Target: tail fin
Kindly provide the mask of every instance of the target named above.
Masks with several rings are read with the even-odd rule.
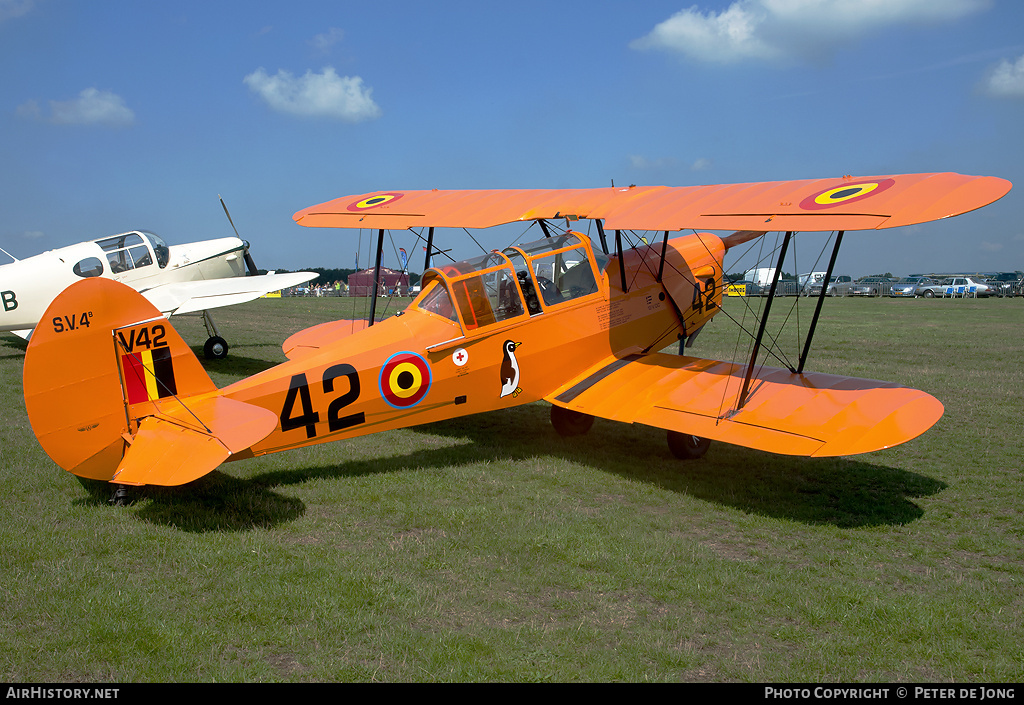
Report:
[[[31,425],[43,449],[62,468],[82,477],[126,484],[182,484],[208,473],[229,457],[266,436],[276,426],[276,414],[253,406],[223,398],[189,347],[156,308],[134,289],[104,278],[90,278],[70,286],[51,303],[27,347],[23,376],[25,402]]]

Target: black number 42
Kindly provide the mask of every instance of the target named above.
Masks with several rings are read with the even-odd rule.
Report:
[[[323,372],[322,385],[324,394],[334,393],[334,380],[342,377],[347,378],[349,385],[348,391],[332,400],[327,409],[328,428],[330,432],[342,430],[365,422],[365,414],[361,412],[341,417],[341,411],[359,398],[360,386],[357,370],[350,364],[338,364],[328,368]],[[316,437],[316,425],[320,420],[320,413],[314,410],[305,373],[292,376],[280,416],[282,432],[304,427],[308,438]]]

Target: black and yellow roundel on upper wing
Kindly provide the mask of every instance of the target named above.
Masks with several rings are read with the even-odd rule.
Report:
[[[865,181],[850,183],[820,191],[807,197],[800,202],[800,207],[805,210],[817,210],[830,208],[840,205],[848,205],[880,193],[890,188],[896,182],[892,179],[882,179],[873,181]]]
[[[379,193],[348,205],[347,210],[354,212],[359,212],[375,208],[396,201],[405,194],[399,193],[391,192],[389,193]]]

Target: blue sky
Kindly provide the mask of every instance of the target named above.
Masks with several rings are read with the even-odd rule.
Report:
[[[1024,269],[1024,3],[1014,0],[695,0],[628,2],[392,2],[153,2],[110,0],[0,0],[0,246],[17,257],[134,228],[152,229],[173,244],[233,234],[216,197],[222,195],[261,268],[352,267],[358,231],[301,228],[292,221],[293,212],[328,199],[380,189],[601,187],[614,183],[683,185],[938,171],[1001,176],[1019,186],[991,207],[949,221],[847,237],[838,267],[845,273]],[[452,237],[453,254],[470,257],[479,251],[464,235]],[[509,236],[484,233],[484,246],[503,247]],[[409,237],[396,235],[396,244],[413,250]]]

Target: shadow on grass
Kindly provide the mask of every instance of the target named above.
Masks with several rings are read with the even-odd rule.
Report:
[[[192,351],[200,361],[207,373],[218,373],[236,376],[240,379],[251,376],[271,368],[279,364],[259,357],[246,357],[239,355],[238,351],[247,347],[260,348],[266,346],[241,344],[236,347],[231,347],[229,342],[229,350],[227,358],[217,360],[210,360],[205,358],[202,346],[190,346]]]
[[[169,526],[185,531],[200,533],[214,531],[246,531],[259,528],[268,528],[297,519],[305,513],[305,506],[300,500],[284,496],[271,490],[267,483],[251,479],[239,479],[219,471],[215,471],[191,483],[176,487],[147,486],[127,489],[128,505],[142,505],[134,514],[139,518],[154,524]],[[107,482],[79,480],[89,494],[77,503],[99,506],[110,504],[114,487]]]
[[[301,500],[274,492],[273,487],[298,485],[317,479],[337,479],[408,470],[413,467],[448,466],[454,462],[450,449],[438,449],[378,460],[352,461],[336,465],[290,470],[272,470],[253,477],[241,478],[216,470],[188,484],[175,487],[146,486],[127,489],[128,504],[139,507],[133,513],[144,521],[197,533],[243,531],[261,528],[270,528],[299,519],[307,508]],[[110,504],[114,489],[108,482],[78,479],[89,495],[77,503],[103,506]]]
[[[840,458],[814,459],[774,455],[724,444],[714,444],[703,460],[682,462],[670,455],[662,430],[598,420],[588,436],[564,440],[550,427],[548,405],[537,404],[413,428],[417,433],[465,440],[457,445],[419,450],[396,456],[293,469],[277,469],[240,479],[218,470],[188,485],[173,488],[145,487],[130,491],[135,501],[150,500],[136,511],[140,519],[190,532],[239,531],[271,527],[300,518],[307,508],[301,500],[276,493],[274,487],[298,485],[317,479],[339,479],[425,468],[437,468],[499,461],[544,458],[581,465],[753,514],[805,523],[851,528],[903,524],[919,519],[924,513],[910,498],[933,495],[946,487],[942,482],[912,472],[870,462]],[[111,494],[106,484],[83,501],[106,504]]]
[[[12,334],[0,335],[0,344],[4,348],[3,352],[12,356],[24,356],[27,348],[28,342]]]
[[[827,524],[842,527],[861,527],[904,524],[920,518],[924,511],[909,498],[933,495],[947,487],[943,482],[913,472],[860,460],[844,458],[817,459],[777,455],[716,442],[701,461],[677,460],[668,449],[664,430],[599,420],[587,436],[571,439],[560,438],[550,425],[548,405],[536,404],[506,411],[437,423],[413,429],[423,433],[468,438],[482,455],[503,458],[554,457],[751,513],[809,524]]]

